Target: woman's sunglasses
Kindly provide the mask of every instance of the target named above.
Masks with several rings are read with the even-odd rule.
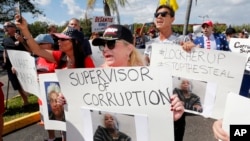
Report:
[[[108,48],[109,49],[111,50],[115,48],[116,40],[110,40],[106,41],[103,41],[101,45],[99,46],[99,50],[102,51],[104,50],[105,46],[105,44]]]
[[[170,14],[166,11],[164,12],[162,12],[154,13],[155,18],[157,18],[160,14],[161,16],[162,17],[166,17],[166,15]]]

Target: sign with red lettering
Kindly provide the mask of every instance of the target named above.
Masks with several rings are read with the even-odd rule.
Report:
[[[114,17],[110,16],[94,16],[92,20],[92,32],[100,32],[105,30],[107,26],[110,26],[108,25],[114,24]]]

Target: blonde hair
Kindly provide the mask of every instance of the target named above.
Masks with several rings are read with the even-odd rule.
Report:
[[[137,50],[133,44],[126,42],[128,41],[122,40],[124,44],[124,45],[129,46],[127,45],[132,45],[133,47],[132,51],[130,55],[130,59],[128,61],[128,66],[145,66],[145,63],[143,57],[139,51]]]

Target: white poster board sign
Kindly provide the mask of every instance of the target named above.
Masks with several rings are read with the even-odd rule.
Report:
[[[167,67],[118,67],[114,68],[106,68],[84,69],[78,69],[56,70],[61,89],[66,99],[67,103],[65,106],[65,110],[67,134],[67,140],[73,140],[77,138],[79,140],[84,140],[84,125],[81,110],[81,106],[103,110],[110,112],[121,112],[125,114],[143,114],[148,116],[149,136],[149,140],[163,140],[167,138],[170,141],[174,141],[173,117],[173,113],[170,111],[171,107],[169,98],[172,93],[172,77],[171,70]]]
[[[225,111],[223,121],[223,130],[224,128],[226,132],[227,131],[228,135],[230,132],[230,125],[250,125],[250,113],[249,109],[250,105],[250,99],[239,95],[240,94],[230,93],[229,93],[227,97],[226,102]]]
[[[183,50],[181,46],[175,44],[169,43],[164,44],[154,43],[152,45],[151,66],[170,66],[173,70],[173,75],[175,76],[194,79],[207,82],[216,83],[217,86],[216,97],[213,107],[213,112],[210,117],[218,118],[222,118],[225,105],[225,98],[228,92],[232,92],[239,93],[240,88],[246,60],[246,55],[235,53],[222,51],[212,50],[208,50],[200,48],[195,48],[189,53]]]
[[[103,63],[104,62],[104,58],[102,54],[102,50],[101,52],[98,46],[93,46],[92,44],[92,40],[89,40],[91,46],[92,54],[92,58],[96,67],[100,67]]]
[[[39,74],[40,91],[41,95],[42,105],[42,112],[45,129],[50,130],[59,130],[66,131],[66,125],[65,121],[62,121],[55,118],[57,114],[58,115],[62,115],[64,118],[65,119],[63,106],[58,105],[56,102],[56,98],[61,91],[60,89],[60,85],[58,81],[57,77],[55,73],[46,73],[44,74]]]
[[[107,26],[112,25],[110,24],[114,24],[114,17],[110,16],[94,16],[92,19],[92,28],[91,26],[92,30],[90,31],[95,32],[100,32],[105,30]]]
[[[238,38],[232,38],[231,37],[229,46],[231,51],[234,52],[246,54],[248,55],[248,60],[247,58],[245,70],[249,73],[250,71],[250,39]]]
[[[242,38],[230,38],[229,46],[231,51],[234,52],[243,53],[250,54],[250,39]]]
[[[35,60],[33,56],[31,56],[29,52],[23,51],[11,50],[7,50],[8,55],[12,65],[15,69],[17,74],[17,77],[22,87],[25,91],[40,97],[39,86],[37,77],[37,73],[36,69]]]

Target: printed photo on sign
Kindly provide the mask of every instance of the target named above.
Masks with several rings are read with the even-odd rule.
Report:
[[[57,98],[61,90],[59,83],[55,74],[56,73],[48,73],[44,74],[39,74],[40,91],[41,95],[41,99],[42,103],[40,111],[42,115],[44,124],[45,125],[45,129],[52,130],[61,130],[66,131],[66,124],[65,119],[64,106],[61,106],[57,104]]]
[[[82,107],[84,121],[84,127],[85,139],[89,141],[101,141],[99,140],[106,141],[114,140],[123,141],[138,141],[142,140],[147,141],[148,139],[148,125],[147,116],[145,115],[138,115],[119,113],[110,112],[97,110],[98,109],[89,109],[85,107]]]
[[[173,94],[177,94],[179,96],[180,100],[184,102],[185,111],[191,113],[201,115],[206,114],[203,116],[211,115],[212,110],[210,109],[209,108],[209,107],[213,107],[214,103],[216,87],[213,83],[208,83],[208,82],[191,79],[186,78],[178,77],[173,76]],[[205,104],[206,102],[206,106]]]
[[[64,107],[58,104],[57,103],[57,99],[59,95],[60,91],[61,93],[60,87],[58,82],[43,82],[46,84],[44,84],[46,88],[46,94],[48,106],[48,110],[49,120],[52,120],[65,121],[64,111]]]

